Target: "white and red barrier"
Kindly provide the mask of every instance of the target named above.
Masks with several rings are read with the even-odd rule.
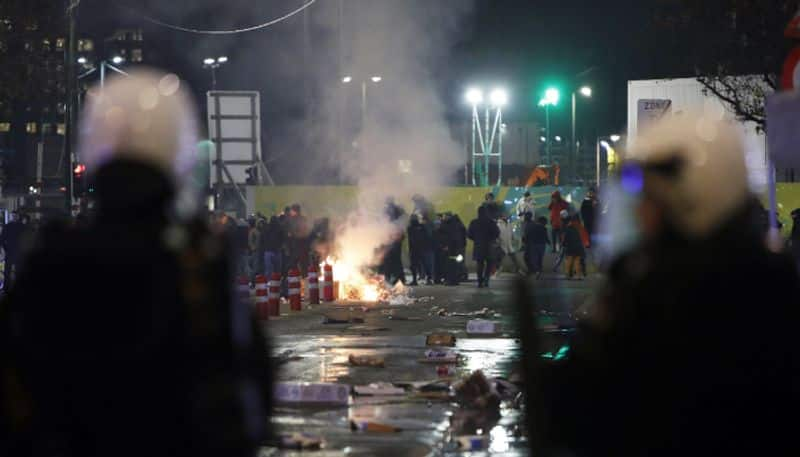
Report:
[[[302,309],[301,298],[302,300],[301,291],[300,271],[296,269],[290,269],[288,273],[288,292],[290,307],[291,311],[301,311]]]
[[[280,312],[280,297],[281,277],[280,273],[273,273],[268,283],[268,289],[267,312],[268,316],[279,316]]]
[[[257,275],[255,279],[255,288],[256,314],[259,320],[268,320],[267,291],[267,281],[265,276],[261,275]]]
[[[334,293],[333,289],[334,285],[333,272],[333,266],[329,264],[325,264],[323,270],[323,301],[330,302],[334,301]]]
[[[318,269],[315,265],[311,265],[308,271],[307,292],[309,304],[320,304],[319,283],[319,274]]]

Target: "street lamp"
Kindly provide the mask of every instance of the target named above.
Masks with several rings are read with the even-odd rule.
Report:
[[[545,143],[547,162],[549,165],[552,159],[551,155],[550,128],[550,121],[549,110],[551,106],[556,106],[560,97],[560,92],[555,88],[548,88],[545,92],[544,97],[539,102],[539,106],[544,107],[546,116],[545,136],[547,141]]]
[[[618,142],[621,138],[621,136],[617,134],[610,135],[610,140],[614,143]]]
[[[222,65],[228,62],[228,56],[221,56],[216,58],[208,57],[203,60],[203,68],[211,70],[212,82],[212,90],[216,90],[217,83],[216,74],[216,70]]]
[[[368,80],[375,84],[379,83],[383,80],[382,76],[378,75],[374,75],[366,79],[361,79],[361,110],[362,130],[366,129],[367,109],[367,82]],[[354,81],[353,77],[349,75],[345,75],[341,80],[343,84],[348,84]]]
[[[576,97],[577,93],[587,98],[591,97],[593,92],[591,88],[587,86],[584,86],[575,91],[572,92],[572,110],[571,139],[570,150],[575,157],[577,155],[576,140],[576,104],[577,106]]]
[[[503,88],[495,88],[489,92],[487,97],[482,89],[475,87],[470,87],[466,92],[465,97],[472,109],[472,146],[471,150],[473,171],[472,176],[472,184],[477,185],[475,177],[479,176],[481,186],[488,186],[490,157],[495,156],[498,161],[498,185],[502,179],[502,147],[503,135],[507,127],[502,121],[502,108],[509,103],[509,93]],[[485,109],[485,119],[482,128],[480,116],[478,109],[482,104]],[[491,122],[491,109],[495,110],[494,123]],[[497,138],[497,148],[495,153],[495,138]],[[477,146],[479,141],[480,147],[480,153]],[[477,165],[482,158],[482,165]]]
[[[77,63],[81,65],[85,65],[87,62],[87,58],[82,56],[77,59]]]
[[[482,90],[475,88],[469,88],[466,94],[466,98],[469,103],[474,107],[475,107],[483,102],[483,94]]]
[[[350,83],[352,81],[352,77],[350,76],[346,76],[342,78],[342,82],[346,84],[346,83]]]
[[[114,64],[119,65],[124,62],[124,58],[120,56],[115,56],[111,59]]]

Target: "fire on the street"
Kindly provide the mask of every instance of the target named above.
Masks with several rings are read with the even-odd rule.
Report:
[[[333,267],[334,284],[336,289],[338,300],[357,301],[374,303],[387,301],[393,296],[407,293],[406,287],[400,282],[393,287],[389,287],[382,275],[377,275],[366,272],[342,260],[329,256],[320,266],[321,272],[326,264]]]

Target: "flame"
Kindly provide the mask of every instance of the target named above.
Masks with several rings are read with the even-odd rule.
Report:
[[[333,269],[334,281],[339,285],[338,296],[340,300],[373,302],[387,301],[392,294],[396,293],[394,289],[387,289],[383,276],[377,275],[369,275],[345,261],[329,256],[320,265],[320,271],[323,271],[325,265],[331,265]]]

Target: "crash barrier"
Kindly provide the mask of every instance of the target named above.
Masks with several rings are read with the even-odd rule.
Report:
[[[320,304],[319,288],[318,269],[315,265],[311,265],[308,271],[307,290],[308,300],[309,304]]]
[[[301,298],[300,270],[295,269],[290,269],[288,273],[288,292],[290,307],[291,311],[302,311]]]
[[[334,301],[334,296],[333,285],[334,287],[333,269],[332,265],[325,264],[323,269],[324,273],[323,278],[323,301],[330,302]]]
[[[256,295],[255,299],[256,305],[256,313],[258,318],[262,320],[268,319],[267,292],[267,280],[265,276],[261,275],[257,275],[255,279],[255,291]]]
[[[268,316],[277,317],[280,313],[280,299],[281,277],[280,273],[273,273],[268,283],[268,291],[267,312]]]

